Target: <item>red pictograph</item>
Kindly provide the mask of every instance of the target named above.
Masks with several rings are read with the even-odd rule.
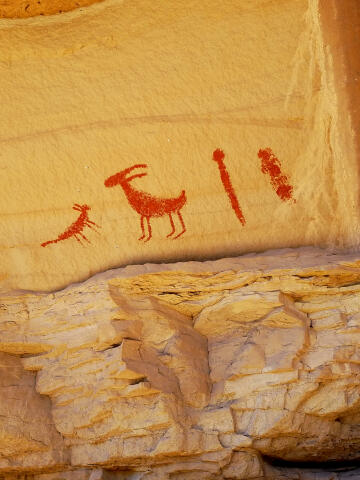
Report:
[[[81,212],[79,216],[76,221],[71,224],[67,229],[54,240],[47,241],[41,244],[42,247],[45,247],[50,244],[54,244],[67,239],[74,237],[77,241],[81,243],[81,238],[89,243],[90,242],[83,233],[84,228],[87,227],[94,229],[96,231],[95,227],[101,228],[97,224],[88,219],[88,211],[92,208],[84,203],[84,205],[74,204],[73,209]]]
[[[225,153],[220,149],[216,149],[213,153],[213,160],[217,162],[220,173],[221,180],[229,198],[232,207],[237,217],[243,226],[245,225],[246,221],[242,212],[228,172],[224,163]]]
[[[261,171],[265,174],[269,174],[271,183],[276,193],[282,201],[290,201],[297,202],[293,197],[293,186],[289,182],[288,177],[282,173],[281,168],[281,163],[279,160],[274,154],[270,147],[265,149],[260,149],[258,153],[258,157],[262,160]]]
[[[147,168],[147,164],[136,164],[117,173],[106,179],[104,183],[106,187],[113,187],[117,185],[121,186],[131,207],[140,215],[140,220],[142,235],[139,240],[145,239],[146,243],[152,236],[152,231],[150,221],[150,217],[160,217],[165,215],[169,216],[170,223],[172,230],[166,237],[170,237],[174,234],[176,230],[172,215],[176,213],[183,230],[172,239],[178,239],[186,230],[186,228],[180,211],[187,201],[184,189],[177,198],[160,198],[149,194],[140,190],[136,190],[130,183],[133,179],[142,177],[147,175],[147,173],[134,174],[129,177],[127,175],[137,168]],[[146,219],[148,233],[146,238],[144,222]]]

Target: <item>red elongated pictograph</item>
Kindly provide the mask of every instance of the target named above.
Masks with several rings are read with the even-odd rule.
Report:
[[[146,243],[152,236],[152,230],[150,222],[150,218],[155,217],[160,217],[165,215],[169,216],[170,223],[172,230],[167,236],[177,240],[186,230],[185,224],[180,211],[187,201],[184,189],[178,197],[174,198],[160,198],[149,194],[140,190],[135,189],[130,183],[133,179],[142,177],[147,175],[147,173],[140,173],[129,176],[126,176],[136,168],[147,168],[147,164],[136,164],[117,173],[106,179],[104,183],[105,187],[113,187],[117,185],[121,186],[131,207],[140,215],[140,222],[142,235],[139,240],[145,239]],[[176,231],[175,224],[172,217],[173,213],[177,215],[181,225],[182,229],[175,237],[171,237]],[[144,225],[146,219],[147,227],[147,236]]]
[[[297,202],[293,197],[293,186],[289,183],[289,179],[286,175],[282,173],[281,167],[281,163],[270,148],[265,149],[260,149],[258,153],[258,157],[262,160],[261,165],[261,171],[265,174],[269,174],[271,183],[275,191],[279,198],[283,201],[290,201]]]
[[[225,153],[220,149],[216,149],[213,153],[213,160],[217,162],[219,170],[222,183],[226,192],[228,196],[232,207],[238,219],[244,227],[246,221],[242,212],[228,172],[224,163]]]
[[[91,221],[88,216],[88,211],[92,208],[88,205],[84,204],[85,205],[74,204],[73,209],[80,212],[80,214],[76,221],[71,224],[67,229],[54,240],[47,241],[41,244],[42,247],[45,247],[50,244],[54,244],[67,239],[74,237],[78,242],[82,243],[81,238],[89,243],[91,243],[83,233],[84,228],[88,227],[96,231],[95,227],[101,228],[97,224]]]

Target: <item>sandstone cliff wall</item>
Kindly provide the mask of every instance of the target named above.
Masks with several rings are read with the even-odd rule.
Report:
[[[0,148],[1,283],[8,289],[54,290],[112,267],[142,262],[216,258],[272,248],[314,245],[357,248],[359,227],[358,176],[354,128],[334,76],[339,60],[325,33],[318,0],[222,0],[165,2],[149,0],[126,1],[108,0],[66,13],[22,19],[0,18],[0,89],[2,96]],[[103,184],[107,178],[134,165],[143,165],[129,173],[145,175],[128,182],[138,192],[131,205],[120,183],[109,189]],[[146,194],[156,197],[150,210],[146,206]],[[225,157],[214,162],[214,151],[223,150]],[[179,203],[163,202],[180,197]]]
[[[359,364],[360,320],[360,258],[356,255],[335,255],[314,249],[288,250],[210,262],[136,266],[109,271],[55,293],[45,294],[26,292],[4,295],[1,299],[0,342],[2,377],[0,393],[2,400],[0,473],[33,473],[39,475],[42,470],[67,472],[66,476],[89,475],[105,479],[107,474],[129,479],[157,479],[350,478],[324,472],[321,477],[296,469],[271,466],[266,457],[294,462],[352,461],[358,458],[360,438],[359,420],[360,398]],[[57,473],[52,479],[63,477]]]
[[[360,406],[360,313],[358,81],[359,8],[355,0],[209,0],[205,2],[146,0],[11,0],[0,3],[0,472],[0,480],[279,480],[359,480]],[[262,254],[249,253],[282,247]]]

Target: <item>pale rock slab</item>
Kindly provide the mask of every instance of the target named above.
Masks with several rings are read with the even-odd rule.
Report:
[[[0,472],[5,471],[19,473],[42,469],[46,470],[66,468],[70,459],[62,437],[54,426],[49,399],[40,395],[35,390],[35,377],[32,373],[25,371],[19,358],[5,353],[0,353]]]
[[[3,444],[0,472],[10,475],[13,470],[36,471],[53,468],[77,475],[135,479],[270,479],[274,478],[315,479],[318,474],[269,464],[261,455],[287,461],[354,461],[360,454],[360,396],[357,319],[360,314],[360,260],[356,254],[331,254],[322,250],[302,248],[203,263],[193,262],[180,264],[135,266],[104,272],[84,282],[53,293],[14,292],[2,295],[0,314],[0,350],[7,362],[13,362],[23,378],[30,379],[27,408],[23,412],[22,383],[12,376],[15,386],[3,389],[6,400],[17,399],[4,413],[2,431],[7,432]],[[28,416],[44,426],[32,432]],[[332,477],[323,472],[319,478],[348,478],[339,473]],[[314,320],[329,319],[319,325]],[[193,292],[202,300],[195,302]]]

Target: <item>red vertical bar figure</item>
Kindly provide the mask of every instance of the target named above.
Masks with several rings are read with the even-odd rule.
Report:
[[[282,173],[281,168],[281,163],[277,157],[274,154],[270,148],[265,149],[260,149],[258,153],[258,157],[262,160],[261,165],[261,169],[262,173],[270,175],[270,180],[273,187],[275,191],[279,198],[283,201],[290,201],[297,202],[293,197],[293,186],[289,182],[288,177]]]
[[[230,200],[231,206],[235,213],[238,219],[244,227],[246,221],[242,212],[228,172],[224,163],[225,153],[220,149],[216,149],[213,153],[213,161],[217,162],[220,173],[221,180],[225,190]]]

